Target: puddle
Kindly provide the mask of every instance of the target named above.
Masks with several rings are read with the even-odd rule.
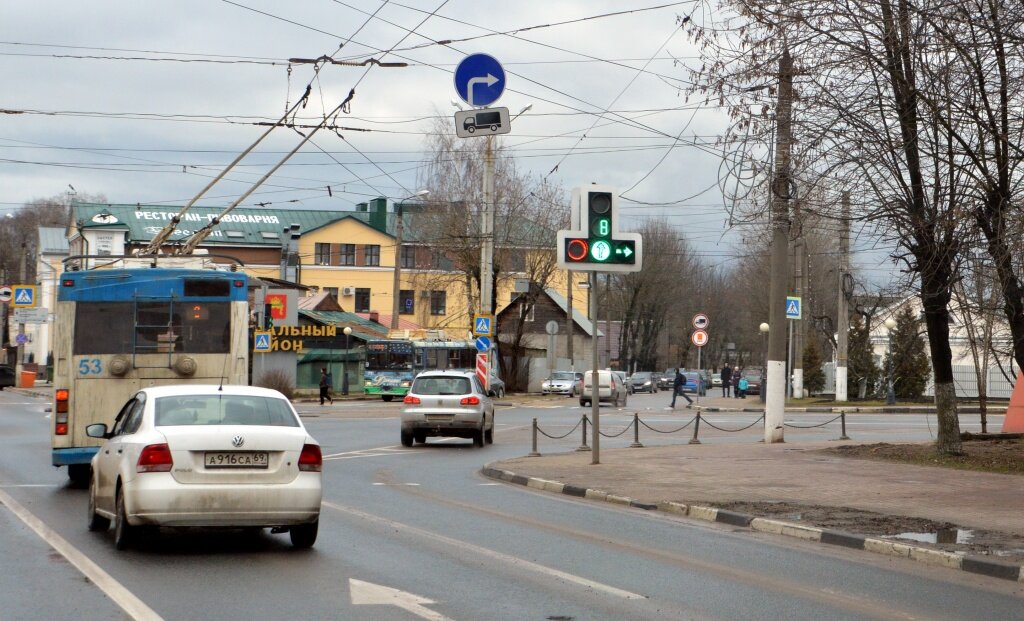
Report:
[[[973,531],[965,529],[942,529],[932,532],[922,532],[918,533],[908,532],[884,537],[890,539],[903,539],[927,543],[952,544],[963,544],[970,543],[974,536]]]

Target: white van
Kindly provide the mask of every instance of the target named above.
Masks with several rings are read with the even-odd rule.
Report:
[[[616,373],[609,370],[598,370],[598,395],[599,403],[610,403],[618,407],[625,407],[627,403],[627,393],[625,383]],[[583,390],[580,396],[579,401],[580,405],[585,407],[591,404],[593,389],[593,371],[585,371]]]

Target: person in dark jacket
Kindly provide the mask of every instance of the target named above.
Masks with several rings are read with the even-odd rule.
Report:
[[[735,388],[739,385],[738,384],[741,377],[741,373],[739,367],[733,370],[732,378],[733,394],[734,398],[739,398],[740,396]]]
[[[730,389],[732,378],[732,368],[727,364],[721,369],[720,378],[722,383],[723,397],[729,397]]]
[[[670,407],[674,409],[677,396],[681,395],[688,401],[687,408],[691,407],[694,401],[682,390],[686,383],[686,379],[679,368],[677,368],[675,377],[673,383],[673,398]]]
[[[319,388],[320,406],[324,405],[324,401],[326,400],[333,404],[333,399],[330,393],[331,386],[330,375],[328,373],[326,368],[321,368],[321,374],[319,384]]]

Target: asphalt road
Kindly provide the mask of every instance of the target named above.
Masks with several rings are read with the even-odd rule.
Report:
[[[65,472],[50,467],[45,402],[2,391],[0,399],[0,588],[3,619],[432,619],[437,620],[536,619],[1018,619],[1024,602],[1019,585],[865,553],[821,546],[667,516],[498,484],[477,474],[483,463],[528,453],[532,418],[556,435],[570,431],[584,410],[571,399],[550,399],[532,407],[498,407],[495,444],[478,450],[464,440],[440,441],[404,450],[398,443],[398,403],[347,402],[328,407],[299,404],[308,428],[323,445],[325,498],[319,538],[312,551],[292,550],[285,535],[170,531],[134,550],[115,552],[111,533],[89,533],[86,528],[86,491],[69,487]],[[631,396],[628,410],[601,409],[606,433],[625,427],[635,411],[653,427],[669,431],[692,418],[686,410],[665,411],[661,394]],[[928,439],[928,421],[916,415],[852,416],[847,432],[858,439]],[[701,427],[702,442],[757,441],[757,425],[747,432],[731,434]],[[787,431],[787,441],[838,436],[838,422],[818,429]],[[578,429],[567,438],[540,442],[541,451],[568,451],[581,443]],[[758,418],[750,414],[709,415],[723,427],[739,427]],[[674,434],[649,434],[644,443],[685,441],[690,429]],[[829,420],[825,415],[799,415],[786,420],[804,425]],[[627,446],[633,439],[628,435],[602,440],[602,447]],[[964,416],[963,428],[971,428],[973,418]]]

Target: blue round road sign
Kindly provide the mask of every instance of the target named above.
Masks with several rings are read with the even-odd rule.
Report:
[[[503,68],[497,60],[486,54],[472,54],[461,61],[456,69],[454,76],[454,86],[461,99],[471,106],[487,106],[498,100],[501,96],[505,87],[505,73]]]

